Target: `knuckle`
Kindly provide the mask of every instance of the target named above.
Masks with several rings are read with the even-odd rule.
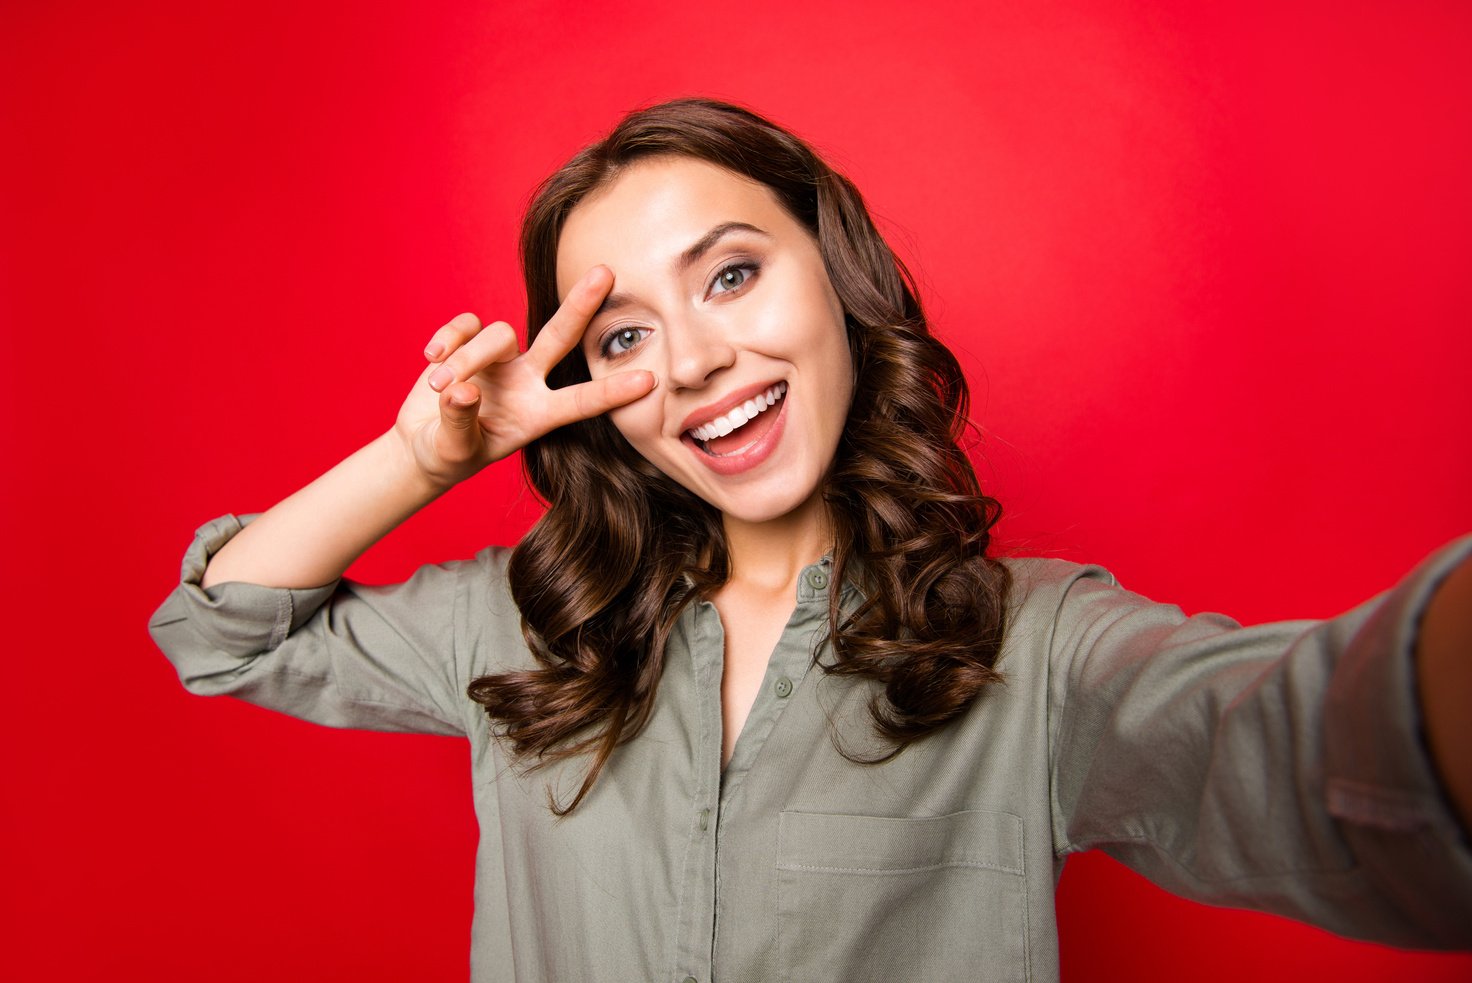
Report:
[[[587,418],[596,415],[600,412],[603,401],[602,397],[605,387],[599,384],[583,388],[579,388],[574,394],[573,406],[578,418]]]
[[[444,360],[443,364],[452,374],[455,380],[463,379],[466,374],[466,364],[469,358],[468,349],[463,346],[458,348]]]
[[[468,416],[456,408],[450,408],[443,414],[441,423],[445,431],[452,439],[445,453],[454,454],[463,454],[463,434],[473,422],[473,417]]]
[[[501,349],[507,346],[515,346],[517,341],[515,330],[510,324],[504,321],[495,321],[484,329],[489,335],[488,340],[492,342],[497,349]]]
[[[473,313],[466,312],[458,315],[450,321],[447,327],[458,333],[473,334],[481,329],[480,319]]]
[[[435,332],[430,342],[442,344],[446,351],[453,352],[474,336],[480,329],[480,321],[474,314],[462,313],[449,321]]]

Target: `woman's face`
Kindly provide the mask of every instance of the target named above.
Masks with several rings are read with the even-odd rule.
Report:
[[[604,264],[615,273],[611,291],[585,333],[581,347],[593,378],[635,368],[651,371],[660,382],[650,394],[609,414],[613,423],[634,448],[661,471],[733,519],[758,523],[784,516],[812,500],[835,455],[852,394],[852,369],[842,309],[812,236],[780,206],[768,188],[708,163],[676,157],[641,161],[578,205],[565,221],[557,256],[558,293],[562,297],[593,265]]]

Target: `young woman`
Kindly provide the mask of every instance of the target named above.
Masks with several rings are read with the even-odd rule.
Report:
[[[460,315],[438,332],[392,430],[248,525],[229,515],[202,528],[186,557],[184,582],[154,615],[153,633],[194,692],[227,693],[330,725],[464,734],[472,741],[480,842],[472,961],[475,978],[532,980],[1051,979],[1058,974],[1052,891],[1066,855],[1096,846],[1185,896],[1282,912],[1354,936],[1416,946],[1472,947],[1472,859],[1458,818],[1472,815],[1466,727],[1472,541],[1442,550],[1388,594],[1332,622],[1241,627],[1213,615],[1190,618],[1121,590],[1098,568],[986,556],[995,511],[958,446],[968,394],[955,359],[932,337],[907,276],[875,230],[856,190],[792,135],[737,107],[692,99],[637,112],[550,178],[529,208],[522,239],[532,339],[523,353],[510,326]],[[519,448],[549,511],[515,550],[489,549],[467,562],[425,567],[405,584],[376,588],[338,580],[353,558],[440,492]]]

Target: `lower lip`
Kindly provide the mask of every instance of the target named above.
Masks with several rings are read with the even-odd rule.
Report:
[[[681,439],[701,463],[716,473],[729,476],[743,473],[760,465],[772,454],[781,438],[785,422],[785,412],[790,391],[782,400],[777,416],[769,430],[752,444],[735,453],[723,456],[715,456],[704,451],[696,440],[686,434]]]

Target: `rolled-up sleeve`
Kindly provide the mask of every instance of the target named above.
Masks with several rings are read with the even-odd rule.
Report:
[[[156,643],[175,666],[186,689],[201,695],[228,695],[324,725],[375,730],[464,735],[466,706],[457,631],[466,603],[467,582],[478,560],[422,567],[405,583],[377,586],[344,581],[309,589],[283,589],[233,582],[204,588],[200,585],[208,560],[253,517],[226,515],[199,528],[184,557],[180,583],[152,616],[148,627]]]
[[[1083,568],[1061,594],[1051,646],[1050,717],[1055,850],[1061,855],[1097,846],[1175,893],[1206,902],[1266,910],[1302,919],[1343,935],[1416,948],[1472,948],[1472,852],[1434,772],[1421,732],[1413,656],[1418,625],[1435,588],[1472,550],[1471,537],[1434,554],[1391,591],[1331,621],[1242,626],[1217,614],[1192,617],[1122,590],[1099,568]]]

